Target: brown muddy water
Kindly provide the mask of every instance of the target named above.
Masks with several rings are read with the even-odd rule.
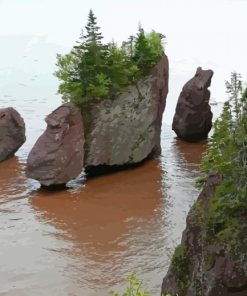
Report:
[[[187,212],[199,193],[194,187],[194,181],[198,173],[198,165],[207,143],[189,144],[176,140],[171,128],[163,123],[162,131],[162,154],[159,159],[147,162],[141,167],[85,181],[82,176],[69,184],[70,188],[66,191],[48,192],[41,190],[38,182],[26,178],[24,173],[27,155],[38,137],[45,128],[44,117],[61,104],[61,99],[55,95],[59,83],[52,74],[56,69],[56,53],[68,53],[80,34],[80,30],[90,8],[94,9],[104,31],[108,28],[108,42],[114,35],[119,43],[136,30],[138,17],[147,30],[155,27],[158,32],[163,32],[168,38],[166,46],[170,64],[169,93],[163,122],[171,125],[178,96],[185,82],[193,76],[198,66],[215,70],[211,88],[213,102],[226,100],[224,82],[230,79],[230,72],[235,70],[243,75],[243,81],[247,81],[246,70],[246,61],[247,44],[245,39],[247,27],[245,14],[247,1],[226,0],[216,1],[158,1],[157,6],[151,1],[142,1],[142,9],[137,1],[113,1],[108,5],[103,1],[0,1],[0,53],[0,108],[11,106],[17,109],[25,119],[27,132],[27,141],[17,153],[16,157],[0,164],[0,296],[107,296],[111,290],[122,291],[128,275],[133,272],[144,281],[152,296],[159,296],[162,279],[166,272],[175,246],[180,240]],[[222,106],[214,106],[215,118]],[[109,14],[109,6],[114,13]]]
[[[44,117],[61,104],[61,98],[55,95],[57,88],[57,82],[51,74],[44,74],[45,57],[34,64],[34,57],[30,52],[27,58],[19,57],[17,65],[21,65],[28,72],[18,72],[17,68],[9,68],[12,74],[5,71],[5,78],[0,80],[0,108],[11,106],[17,109],[25,120],[26,126],[27,141],[17,153],[15,157],[0,164],[0,296],[108,296],[111,290],[122,292],[127,283],[126,279],[129,274],[136,272],[137,276],[144,281],[152,296],[160,295],[162,279],[167,271],[174,248],[180,240],[185,224],[186,214],[199,193],[194,184],[202,154],[206,151],[206,142],[190,144],[179,141],[166,123],[170,123],[174,111],[170,104],[178,98],[172,93],[168,96],[161,137],[162,153],[159,159],[145,162],[142,166],[133,169],[95,178],[85,181],[83,175],[69,183],[69,188],[63,191],[51,192],[41,190],[39,183],[25,177],[26,158],[32,146],[45,128]],[[171,89],[180,89],[187,77],[180,78],[171,71],[171,83],[176,82],[180,86],[172,85]],[[214,107],[215,118],[222,106]]]
[[[16,106],[26,121],[28,141],[18,152],[16,157],[1,163],[0,170],[0,295],[19,296],[43,295],[60,296],[64,295],[103,296],[110,295],[110,290],[121,291],[126,284],[126,278],[131,272],[136,272],[138,277],[143,280],[153,295],[159,295],[162,279],[167,270],[171,256],[185,226],[185,216],[199,192],[194,187],[195,178],[198,174],[198,165],[206,148],[206,142],[195,144],[188,144],[176,139],[169,126],[164,125],[162,132],[162,154],[159,159],[148,161],[136,168],[90,179],[85,182],[83,175],[69,183],[69,188],[63,191],[51,192],[40,189],[39,183],[25,177],[25,164],[27,155],[32,145],[44,128],[43,118],[53,107],[45,100],[35,100],[31,103],[25,99],[21,102],[13,100],[12,106]],[[9,104],[9,99],[5,99],[3,106]],[[39,110],[38,117],[35,110]]]
[[[69,184],[70,188],[65,191],[49,192],[41,190],[38,182],[26,178],[24,173],[27,154],[45,127],[44,117],[61,104],[61,99],[55,95],[59,83],[52,74],[56,69],[56,53],[68,53],[79,35],[82,24],[90,8],[95,9],[104,33],[108,27],[108,42],[114,35],[119,43],[136,30],[138,15],[146,29],[153,28],[169,37],[166,46],[170,64],[169,92],[163,123],[171,124],[178,96],[185,82],[193,76],[198,66],[215,70],[211,88],[213,102],[226,100],[224,82],[230,79],[230,72],[234,70],[244,75],[242,80],[246,82],[246,61],[247,44],[244,38],[247,29],[245,16],[247,1],[210,1],[159,1],[159,5],[153,5],[153,1],[143,1],[141,12],[139,3],[134,1],[127,5],[125,1],[113,1],[108,5],[103,1],[39,1],[40,5],[34,1],[0,1],[0,23],[0,108],[12,106],[18,110],[25,119],[27,132],[27,141],[17,153],[16,157],[0,164],[0,296],[108,296],[111,290],[123,291],[127,276],[134,271],[145,283],[152,296],[159,296],[162,279],[167,271],[174,248],[180,240],[185,224],[186,214],[198,195],[198,190],[193,187],[202,154],[206,149],[206,143],[190,144],[178,141],[168,125],[162,124],[162,154],[159,159],[147,162],[142,166],[134,169],[92,179],[85,182],[83,175]],[[214,106],[215,119],[222,106]],[[114,13],[109,15],[109,6]],[[43,13],[47,18],[44,23]]]

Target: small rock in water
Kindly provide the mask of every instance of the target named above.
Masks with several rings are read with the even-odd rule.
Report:
[[[0,162],[5,160],[13,156],[17,150],[21,147],[26,140],[25,131],[25,124],[23,119],[17,111],[13,107],[6,108],[0,109]]]
[[[47,128],[37,141],[28,156],[26,173],[27,177],[37,180],[45,187],[50,186],[62,186],[79,175],[83,169],[84,147],[84,136],[83,125],[80,110],[74,107],[61,106],[46,117]]]

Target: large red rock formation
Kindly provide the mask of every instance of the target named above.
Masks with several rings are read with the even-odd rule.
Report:
[[[139,163],[148,157],[155,156],[160,153],[160,137],[163,112],[165,108],[166,98],[168,91],[168,60],[165,54],[153,69],[150,75],[141,80],[135,85],[130,86],[120,93],[115,95],[114,99],[105,99],[98,101],[87,102],[81,105],[81,116],[78,111],[73,111],[68,107],[62,106],[49,115],[46,120],[48,125],[47,129],[37,142],[28,157],[27,166],[27,176],[37,180],[42,184],[47,186],[64,183],[77,176],[82,171],[83,165],[87,172],[94,170],[97,174],[105,168],[109,169],[131,165]]]
[[[185,84],[179,97],[174,118],[173,119],[172,129],[175,131],[178,137],[186,141],[193,142],[199,141],[207,138],[209,132],[212,126],[212,117],[213,117],[209,103],[210,96],[210,92],[208,89],[211,83],[211,79],[213,75],[213,70],[204,70],[200,67],[198,67],[195,76]]]
[[[169,69],[167,56],[165,54],[153,69],[150,75],[141,80],[135,85],[130,86],[113,99],[106,99],[100,102],[92,103],[82,106],[82,115],[85,127],[85,159],[84,161],[86,170],[94,169],[98,170],[99,166],[119,166],[137,164],[149,156],[159,155],[160,151],[160,138],[163,112],[165,108],[166,98],[168,91],[168,74]]]
[[[37,141],[28,156],[26,173],[27,177],[38,180],[42,185],[46,186],[63,184],[76,177],[83,171],[84,143],[84,138],[83,125],[79,109],[65,106],[61,106],[46,117],[47,128]]]
[[[5,160],[13,156],[17,150],[21,147],[26,140],[25,133],[25,124],[23,119],[18,112],[14,109],[10,107],[8,108],[0,109],[0,162]]]

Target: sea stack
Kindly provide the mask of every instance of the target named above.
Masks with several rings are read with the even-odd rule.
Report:
[[[169,73],[168,60],[165,54],[152,70],[150,75],[138,81],[137,85],[132,85],[128,87],[120,93],[116,95],[114,99],[106,99],[99,102],[94,102],[82,105],[82,116],[85,128],[85,154],[84,165],[87,172],[97,172],[103,167],[123,166],[137,164],[149,157],[155,157],[161,153],[160,140],[162,118],[166,103],[166,98],[168,91],[168,77]]]
[[[49,115],[46,118],[47,128],[37,141],[28,156],[26,173],[27,177],[37,180],[44,186],[59,185],[63,185],[80,174],[83,169],[84,138],[83,125],[80,110],[74,107],[62,106],[55,110]]]
[[[165,107],[168,90],[168,60],[165,54],[152,70],[150,74],[129,87],[114,95],[114,97],[82,103],[79,108],[73,107],[61,106],[46,118],[47,128],[43,135],[37,141],[28,157],[27,164],[27,177],[35,179],[45,186],[55,185],[65,183],[74,178],[84,169],[89,174],[100,174],[106,171],[125,168],[139,163],[148,158],[155,157],[161,153],[160,138],[163,112]]]
[[[18,149],[23,145],[26,140],[25,131],[25,124],[23,119],[17,111],[14,108],[10,107],[8,108],[4,108],[0,109],[0,162],[1,162],[13,156]]]
[[[179,138],[189,142],[195,142],[200,141],[207,138],[208,134],[212,127],[212,117],[213,117],[209,103],[210,96],[210,92],[208,89],[211,83],[211,79],[213,75],[213,70],[204,70],[200,67],[198,67],[195,76],[186,83],[183,88],[180,94],[176,108],[176,112],[173,121],[172,128],[175,132]]]

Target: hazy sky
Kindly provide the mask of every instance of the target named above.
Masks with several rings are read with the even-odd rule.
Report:
[[[30,72],[35,70],[37,74],[50,74],[41,81],[51,81],[51,76],[54,71],[56,60],[56,53],[68,51],[79,37],[81,29],[85,26],[89,9],[92,8],[97,17],[106,41],[114,40],[120,42],[137,31],[139,21],[147,32],[154,29],[167,36],[166,52],[170,62],[170,97],[168,103],[172,102],[172,108],[175,108],[176,100],[183,85],[195,72],[197,66],[214,69],[215,73],[212,85],[212,96],[220,100],[225,96],[224,80],[229,78],[231,71],[235,70],[242,73],[244,80],[247,80],[247,61],[246,57],[247,49],[247,0],[99,0],[0,0],[0,84],[9,72],[9,81],[20,80],[22,74],[16,72],[16,67],[20,71]],[[27,54],[28,58],[24,58]]]
[[[51,40],[64,44],[69,45],[77,38],[81,28],[85,25],[89,9],[92,8],[97,16],[105,36],[109,40],[114,37],[117,40],[121,40],[137,29],[138,22],[140,21],[146,30],[155,29],[163,32],[168,36],[168,40],[172,41],[177,38],[187,42],[193,42],[188,34],[192,32],[199,35],[204,35],[205,42],[211,42],[211,36],[219,36],[219,42],[224,41],[226,45],[247,36],[247,22],[246,18],[247,8],[247,1],[243,0],[143,0],[26,0],[0,0],[0,35],[18,34],[37,35],[45,35]]]
[[[136,0],[38,0],[0,0],[0,35],[29,35],[44,36],[47,41],[70,47],[74,44],[80,33],[81,28],[86,24],[88,11],[91,7],[96,15],[105,37],[108,42],[113,38],[119,42],[136,32],[139,20],[146,31],[154,29],[164,33],[167,37],[167,53],[182,60],[191,57],[211,61],[227,56],[233,59],[233,68],[239,64],[234,62],[236,55],[241,56],[247,52],[247,22],[246,18],[247,8],[247,0]]]

